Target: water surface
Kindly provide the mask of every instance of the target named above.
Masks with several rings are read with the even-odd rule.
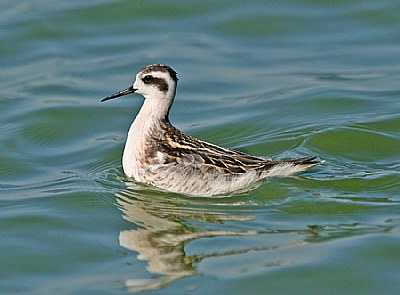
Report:
[[[157,294],[390,294],[398,293],[400,262],[400,161],[400,53],[400,6],[397,1],[294,1],[276,2],[206,1],[188,2],[73,1],[63,2],[43,1],[3,2],[0,14],[2,26],[0,52],[1,69],[0,180],[0,294],[121,294],[151,290]],[[256,155],[280,159],[318,154],[326,163],[295,177],[270,179],[258,189],[226,198],[194,198],[162,192],[131,182],[124,177],[120,161],[127,130],[142,103],[142,98],[134,95],[101,104],[100,99],[130,85],[137,71],[145,65],[159,62],[169,64],[178,72],[179,82],[177,97],[171,113],[171,121],[179,128],[201,139]]]

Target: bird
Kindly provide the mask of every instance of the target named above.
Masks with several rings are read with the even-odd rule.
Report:
[[[249,191],[253,188],[257,187],[269,177],[274,176],[287,176],[304,170],[320,163],[315,156],[286,160],[268,160],[257,157],[232,149],[226,148],[201,140],[181,131],[172,125],[169,119],[169,113],[176,95],[177,84],[178,80],[176,72],[170,67],[164,64],[154,64],[143,67],[137,74],[135,81],[130,87],[104,98],[101,102],[134,93],[144,96],[143,104],[129,129],[122,158],[122,168],[127,177],[165,191],[192,196],[200,196],[204,197],[230,195],[236,192]]]

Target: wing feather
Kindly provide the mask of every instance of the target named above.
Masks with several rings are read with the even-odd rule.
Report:
[[[176,161],[183,165],[199,168],[199,167],[204,166],[226,174],[240,174],[255,170],[262,170],[269,166],[273,166],[275,161],[270,161],[262,159],[237,151],[217,146],[204,141],[199,140],[187,134],[186,134],[171,126],[175,130],[170,130],[165,133],[165,141],[163,141],[163,147],[168,153],[169,157],[174,157]]]

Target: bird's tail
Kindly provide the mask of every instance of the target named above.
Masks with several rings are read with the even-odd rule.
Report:
[[[320,163],[320,161],[316,160],[317,156],[312,156],[310,157],[305,157],[296,159],[288,160],[283,160],[273,161],[269,162],[269,166],[266,171],[267,172],[266,176],[288,176],[305,170]]]
[[[296,166],[300,166],[305,168],[303,169],[306,169],[321,163],[321,161],[315,160],[318,157],[316,156],[308,156],[310,157],[306,157],[290,160],[283,161],[285,162],[293,164]]]

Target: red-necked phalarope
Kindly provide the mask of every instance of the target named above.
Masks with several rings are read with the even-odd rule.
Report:
[[[220,195],[239,190],[249,188],[270,176],[285,176],[302,171],[319,163],[314,156],[290,160],[264,160],[241,152],[220,147],[197,139],[180,131],[171,124],[168,117],[171,106],[175,97],[178,78],[175,71],[171,68],[162,64],[153,64],[145,67],[136,75],[136,79],[132,86],[103,99],[101,102],[132,93],[139,93],[145,98],[144,103],[129,130],[122,159],[123,169],[126,175],[140,181],[168,191],[198,196],[205,196]]]

